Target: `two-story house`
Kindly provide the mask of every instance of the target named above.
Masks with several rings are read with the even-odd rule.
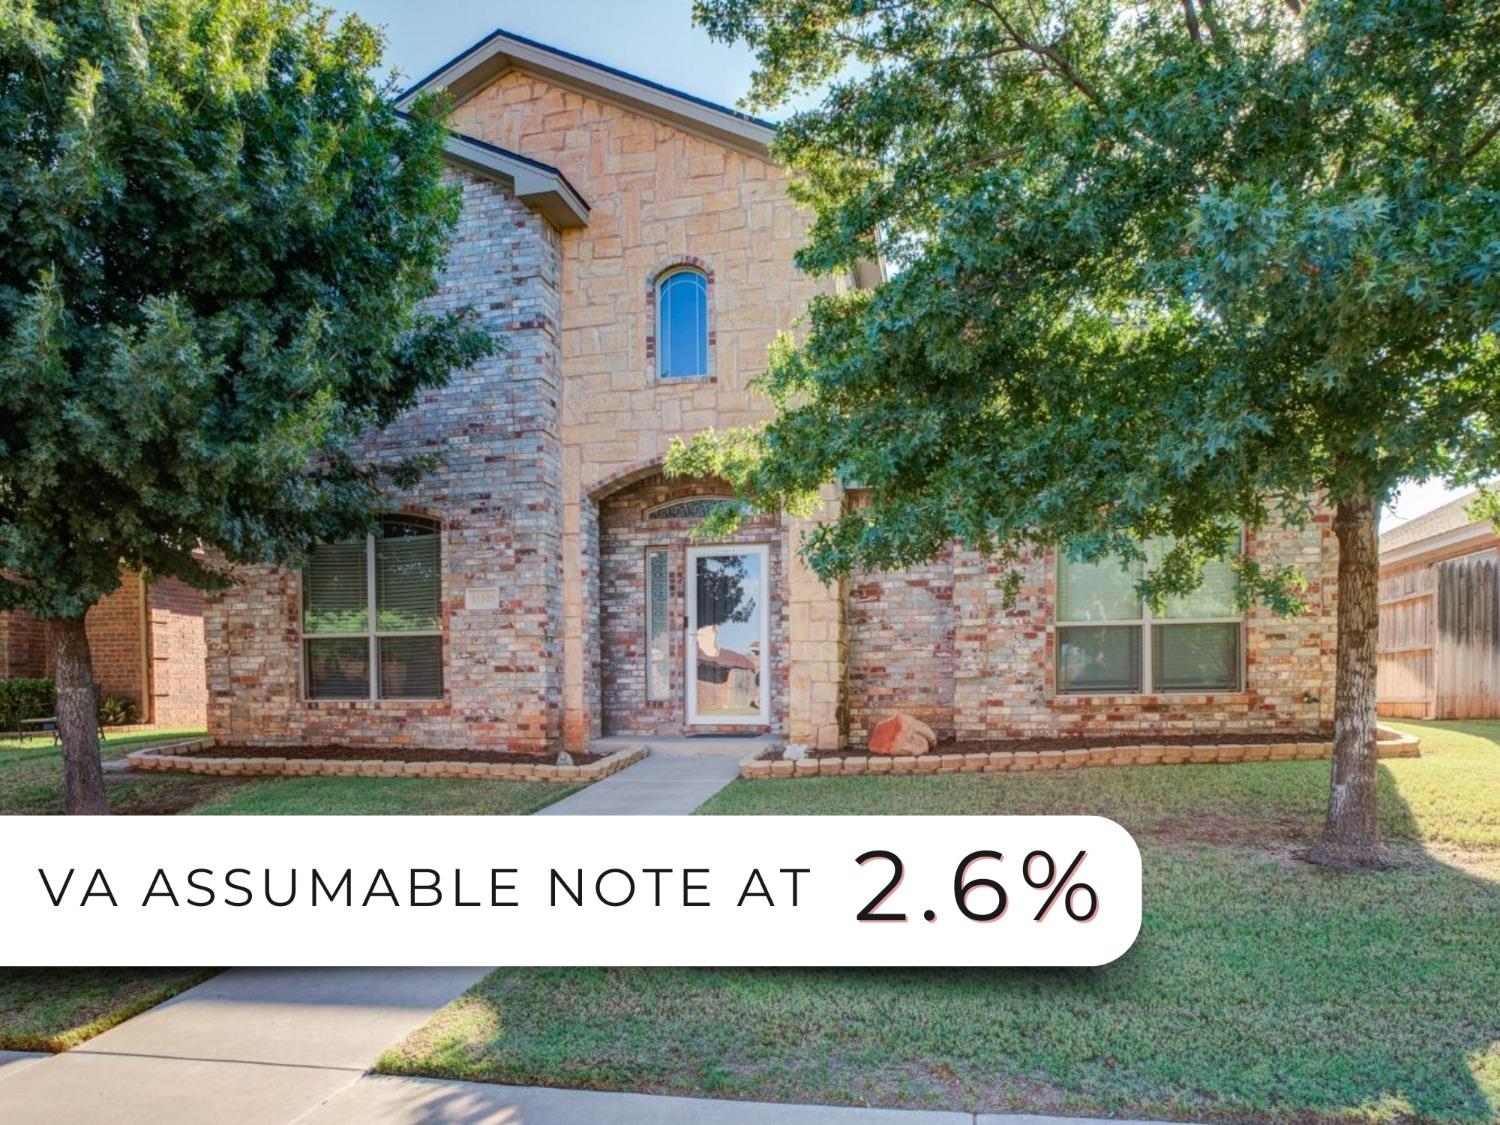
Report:
[[[659,84],[499,31],[419,83],[407,96],[442,87],[454,98],[449,156],[464,206],[439,302],[472,306],[509,341],[507,351],[461,374],[371,441],[379,453],[438,453],[442,468],[392,503],[372,537],[318,548],[303,572],[255,567],[207,608],[211,734],[223,744],[336,743],[548,752],[608,733],[647,736],[764,731],[824,747],[861,742],[875,720],[901,709],[962,740],[1056,734],[1215,731],[1294,732],[1325,728],[1332,694],[1335,543],[1326,522],[1246,535],[1245,551],[1268,562],[1295,562],[1312,582],[1310,615],[1290,620],[1236,608],[1222,569],[1196,594],[1153,616],[1120,566],[1079,566],[1049,555],[1031,559],[1018,603],[1007,604],[989,560],[959,548],[915,571],[862,575],[826,588],[797,559],[798,520],[752,518],[732,542],[700,543],[690,533],[705,511],[728,496],[722,481],[666,479],[659,469],[672,437],[766,418],[770,406],[749,390],[776,332],[794,328],[811,297],[826,287],[877,284],[873,266],[845,279],[811,279],[793,264],[809,220],[788,196],[788,173],[768,155],[773,126]]]

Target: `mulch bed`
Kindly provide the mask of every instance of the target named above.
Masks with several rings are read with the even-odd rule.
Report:
[[[409,763],[437,762],[472,763],[551,764],[556,759],[554,754],[529,754],[462,749],[326,746],[216,746],[189,752],[183,756],[222,759],[245,759],[278,758],[293,760],[390,761]],[[602,760],[605,755],[576,752],[571,755],[575,766],[586,766]]]
[[[986,755],[993,752],[1036,751],[1058,751],[1136,746],[1185,746],[1264,745],[1298,742],[1328,742],[1332,736],[1315,732],[1269,734],[1232,734],[1112,736],[1043,737],[969,742],[941,741],[930,754]],[[851,747],[843,750],[831,749],[809,750],[805,757],[811,759],[839,758],[869,753],[868,749]],[[778,747],[762,756],[762,760],[783,761],[783,750]],[[1379,738],[1394,737],[1381,730]]]

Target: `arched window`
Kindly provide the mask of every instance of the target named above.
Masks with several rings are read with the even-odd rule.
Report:
[[[656,287],[657,326],[656,333],[658,376],[664,378],[701,377],[709,374],[708,284],[706,275],[697,268],[681,267],[669,271],[658,280]]]
[[[373,532],[364,538],[315,546],[302,573],[304,693],[308,699],[436,699],[442,697],[442,658],[440,528],[435,521],[408,515],[387,515],[378,520]]]

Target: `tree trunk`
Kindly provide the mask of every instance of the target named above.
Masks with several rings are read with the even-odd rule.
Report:
[[[1322,835],[1306,857],[1312,862],[1345,869],[1379,868],[1388,865],[1388,854],[1381,840],[1377,814],[1377,774],[1375,709],[1379,602],[1376,504],[1369,496],[1338,502],[1333,523],[1339,545],[1336,674],[1334,709],[1334,744],[1329,803]]]
[[[105,795],[98,739],[99,732],[97,719],[98,697],[88,640],[83,618],[50,620],[49,631],[53,649],[58,721],[63,754],[65,809],[68,814],[101,815],[110,812]]]

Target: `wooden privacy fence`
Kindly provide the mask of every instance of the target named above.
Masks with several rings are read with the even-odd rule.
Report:
[[[1404,569],[1381,577],[1377,709],[1383,716],[1422,718],[1471,718],[1500,716],[1500,563],[1493,552]]]

